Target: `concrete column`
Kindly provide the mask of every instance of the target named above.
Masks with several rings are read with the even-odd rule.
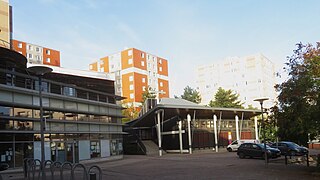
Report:
[[[218,142],[217,127],[217,117],[215,114],[213,117],[214,124],[214,128],[215,140],[215,151],[218,152]]]
[[[254,117],[255,131],[255,135],[257,141],[259,139],[258,130],[258,123],[257,116]]]
[[[160,113],[158,110],[157,115],[157,128],[158,140],[159,152],[159,156],[162,156],[162,152],[161,141],[161,128],[160,119],[161,115],[160,117]]]
[[[239,139],[239,119],[237,115],[235,116],[236,128],[236,137],[238,141]]]
[[[179,123],[178,128],[179,126],[179,139],[180,149],[180,153],[183,153],[183,149],[182,138],[182,122],[180,119]]]
[[[191,116],[189,113],[187,116],[188,131],[188,140],[189,150],[189,154],[192,154],[192,147],[191,132],[191,125],[190,124],[191,120]]]

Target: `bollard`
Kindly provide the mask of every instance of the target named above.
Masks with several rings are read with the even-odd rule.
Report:
[[[307,160],[307,167],[309,167],[309,154],[307,152],[306,156]]]
[[[96,180],[96,173],[93,173],[93,172],[89,174],[89,179],[92,180]]]
[[[285,164],[286,166],[288,162],[287,161],[287,155],[285,155]]]

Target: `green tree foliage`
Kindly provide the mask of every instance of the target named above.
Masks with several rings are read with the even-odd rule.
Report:
[[[122,111],[122,115],[126,117],[124,118],[122,118],[122,122],[123,124],[137,118],[139,114],[139,113],[138,109],[134,107],[133,103],[131,104],[127,104],[122,106],[126,109],[123,109]]]
[[[294,141],[298,143],[306,145],[309,134],[312,138],[320,132],[320,79],[320,46],[319,42],[315,48],[310,44],[304,45],[301,43],[297,43],[297,49],[293,51],[293,55],[287,58],[288,61],[284,69],[288,72],[289,77],[286,81],[275,86],[276,90],[281,93],[278,95],[279,104],[272,109],[274,118],[277,122],[279,129],[278,135],[280,139]]]
[[[148,87],[146,91],[144,91],[142,95],[142,99],[141,103],[144,104],[147,98],[148,99],[155,99],[156,98],[156,94],[155,94],[153,89],[150,87]]]
[[[238,101],[239,95],[237,94],[232,92],[232,90],[226,90],[220,87],[219,88],[217,92],[214,97],[214,100],[212,100],[209,102],[209,106],[212,107],[217,107],[234,108],[243,108],[243,104],[239,99]]]
[[[181,94],[181,98],[198,104],[201,102],[201,97],[199,93],[199,92],[189,86],[188,86],[184,88],[184,92],[182,96]],[[174,97],[177,98],[177,96]]]

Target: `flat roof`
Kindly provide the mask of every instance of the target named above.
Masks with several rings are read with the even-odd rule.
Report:
[[[136,127],[151,127],[155,125],[155,117],[157,111],[163,109],[164,111],[164,121],[172,118],[178,116],[185,119],[189,113],[193,119],[194,115],[196,119],[213,119],[213,115],[216,115],[219,120],[221,114],[221,119],[235,119],[235,116],[238,115],[239,119],[248,119],[257,115],[261,114],[260,110],[243,109],[235,108],[224,108],[210,107],[201,105],[182,99],[167,98],[163,98],[154,108],[150,110],[140,117],[134,120],[127,123],[129,126]]]

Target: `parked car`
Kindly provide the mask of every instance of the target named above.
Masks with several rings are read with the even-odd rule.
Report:
[[[255,139],[242,139],[240,140],[236,140],[232,142],[232,143],[227,146],[227,150],[230,152],[234,151],[238,151],[237,150],[241,144],[246,143],[260,143],[260,141]]]
[[[265,158],[265,151],[264,144],[247,143],[242,143],[238,149],[237,154],[241,159],[242,159],[246,157],[255,158]],[[281,152],[279,149],[275,148],[271,148],[270,146],[266,145],[267,157],[268,158],[276,158],[281,156]]]
[[[307,147],[300,146],[293,142],[285,141],[280,141],[282,142],[274,143],[271,146],[271,147],[278,148],[281,152],[282,155],[299,156],[305,155],[309,152]]]

